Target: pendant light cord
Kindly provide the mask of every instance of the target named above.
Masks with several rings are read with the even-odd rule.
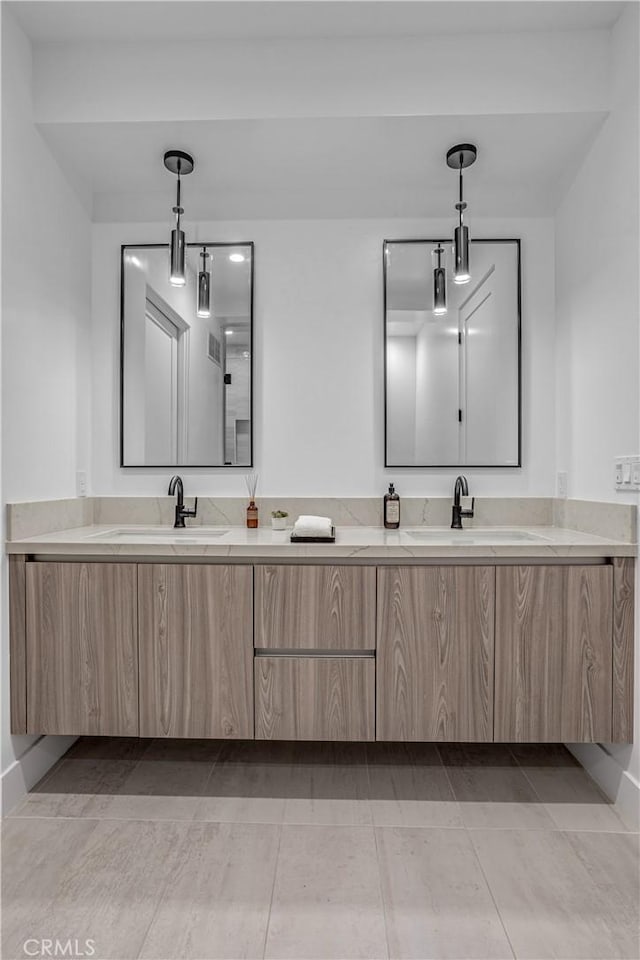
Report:
[[[178,158],[177,165],[177,192],[176,207],[174,208],[177,218],[177,229],[180,230],[181,204],[181,160]]]

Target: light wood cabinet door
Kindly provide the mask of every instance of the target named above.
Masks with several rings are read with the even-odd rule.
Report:
[[[34,562],[26,564],[27,727],[28,733],[127,736],[138,736],[138,667],[137,644],[136,565],[113,563]]]
[[[290,740],[365,741],[374,740],[375,720],[375,658],[371,657],[333,657],[264,656],[255,658],[256,739]]]
[[[630,557],[622,557],[613,559],[613,643],[612,712],[611,742],[633,743],[634,695],[634,637],[635,629],[634,618],[635,596],[635,560]]]
[[[491,741],[493,737],[493,683],[494,661],[495,569],[489,566],[460,566],[400,567],[378,567],[377,666],[377,740]]]
[[[611,565],[529,566],[499,566],[497,573],[495,740],[518,742],[582,742],[610,740],[612,717],[612,599],[613,575]]]
[[[253,715],[252,568],[244,565],[140,564],[138,578],[140,676],[140,735],[144,737],[242,738],[252,738],[254,733]]]
[[[264,565],[255,568],[256,603],[255,648],[294,650],[374,650],[375,644],[376,573],[374,567],[327,565]]]

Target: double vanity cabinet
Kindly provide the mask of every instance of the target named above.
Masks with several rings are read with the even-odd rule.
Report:
[[[57,559],[16,553],[10,557],[12,730],[16,733],[166,737],[349,740],[626,742],[632,739],[633,557],[514,561],[491,558],[414,561],[340,561],[306,558],[294,562],[194,559]]]

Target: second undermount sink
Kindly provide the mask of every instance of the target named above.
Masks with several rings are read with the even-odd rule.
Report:
[[[526,542],[547,542],[547,538],[524,530],[503,528],[485,529],[470,529],[456,530],[445,528],[426,528],[404,531],[406,535],[417,541],[425,542],[455,544],[483,543],[488,544],[502,544]]]
[[[156,538],[175,541],[182,540],[191,540],[206,541],[222,537],[228,533],[228,529],[217,527],[184,527],[186,528],[132,526],[125,528],[117,528],[105,531],[92,535],[91,539],[103,539],[129,541],[140,539],[144,540]]]

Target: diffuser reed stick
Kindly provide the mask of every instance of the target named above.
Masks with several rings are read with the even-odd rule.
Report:
[[[255,499],[259,475],[255,472],[245,475],[245,481],[250,501]]]

